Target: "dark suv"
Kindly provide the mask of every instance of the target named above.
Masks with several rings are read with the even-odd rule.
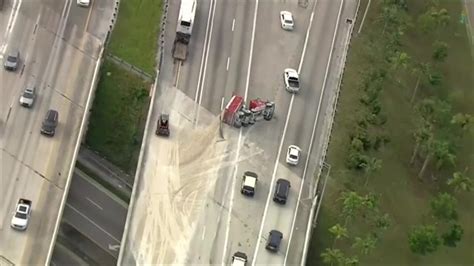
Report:
[[[286,204],[289,192],[291,186],[289,181],[284,179],[278,179],[276,183],[276,186],[274,194],[273,201],[274,201],[281,204]]]
[[[269,234],[269,236],[267,240],[266,249],[273,252],[277,252],[279,249],[283,235],[280,231],[276,230],[271,230]]]
[[[54,136],[55,134],[55,130],[58,123],[58,112],[55,110],[54,110],[51,109],[47,111],[45,118],[42,124],[41,131],[42,134],[50,136]]]

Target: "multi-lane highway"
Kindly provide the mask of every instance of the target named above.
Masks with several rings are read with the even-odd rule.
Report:
[[[2,64],[5,56],[11,51],[20,50],[20,66],[16,72],[7,72],[2,68],[0,72],[1,96],[0,120],[1,124],[1,180],[0,193],[3,199],[0,203],[0,255],[18,265],[36,265],[45,264],[52,247],[53,233],[57,225],[60,207],[65,190],[84,112],[100,50],[108,30],[113,9],[114,1],[92,1],[93,5],[88,8],[79,8],[73,0],[62,1],[48,0],[27,1],[19,0],[6,0],[0,15],[0,52]],[[10,221],[16,202],[20,196],[32,200],[32,214],[28,228],[24,233],[10,229]],[[51,138],[40,135],[41,124],[48,108],[59,111],[59,121],[55,136]],[[32,108],[28,109],[20,106],[17,101],[25,86],[35,86],[37,90],[37,98]]]
[[[313,173],[317,171],[332,119],[330,112],[337,87],[350,26],[347,19],[354,19],[358,2],[354,0],[326,0],[310,1],[305,9],[296,1],[218,1],[199,1],[189,56],[182,66],[174,65],[171,52],[179,4],[172,0],[168,10],[164,59],[160,73],[149,124],[146,130],[141,159],[122,245],[119,263],[128,264],[139,263],[228,264],[234,252],[241,251],[247,254],[251,263],[265,265],[300,264],[312,192],[314,185]],[[273,120],[260,122],[249,128],[237,129],[226,126],[219,130],[219,114],[224,104],[233,94],[242,95],[247,101],[259,97],[276,101],[276,113]],[[252,199],[240,195],[241,174],[249,169],[259,175],[256,194]],[[296,68],[300,74],[301,89],[299,94],[292,95],[284,90],[282,74],[286,67]],[[292,184],[288,201],[285,206],[277,205],[271,199],[277,178],[287,178]],[[155,136],[154,132],[158,115],[163,111],[171,114],[171,137],[167,139]],[[264,250],[268,232],[273,229],[283,232],[283,242],[276,255]],[[286,150],[291,143],[300,146],[303,152],[299,165],[291,168],[285,164]],[[290,10],[295,18],[296,29],[290,33],[281,29],[279,15],[280,10]]]

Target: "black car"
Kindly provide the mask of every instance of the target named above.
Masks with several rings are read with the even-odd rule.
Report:
[[[275,190],[273,200],[274,201],[281,204],[286,204],[289,192],[291,186],[289,181],[285,179],[278,179],[277,181]]]
[[[42,134],[50,136],[54,136],[55,134],[55,130],[58,123],[58,112],[55,110],[54,110],[51,109],[47,111],[45,118],[42,124],[41,131]]]
[[[269,236],[267,240],[266,249],[273,252],[277,252],[279,249],[283,236],[283,235],[280,231],[276,230],[272,230],[269,232]]]

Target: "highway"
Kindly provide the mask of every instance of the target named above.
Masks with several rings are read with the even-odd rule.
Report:
[[[309,211],[310,195],[315,185],[312,176],[317,170],[332,120],[330,111],[336,92],[349,30],[346,18],[355,18],[357,0],[326,0],[310,1],[307,8],[300,7],[297,1],[199,1],[189,56],[181,67],[173,63],[171,52],[179,4],[172,1],[168,10],[164,59],[160,73],[149,124],[145,134],[140,170],[135,182],[134,195],[128,215],[119,263],[126,264],[200,264],[228,264],[233,253],[237,251],[246,252],[252,264],[267,265],[300,264]],[[260,122],[250,128],[236,129],[224,125],[221,134],[218,115],[221,109],[235,92],[248,100],[259,97],[276,102],[276,113],[273,120]],[[292,185],[288,202],[283,206],[277,205],[270,199],[277,178],[287,178]],[[282,74],[288,66],[300,71],[301,89],[299,94],[293,96],[284,90]],[[255,198],[245,198],[240,193],[241,175],[248,170],[256,172],[259,176]],[[167,139],[153,135],[160,112],[170,112],[171,137]],[[272,254],[265,250],[266,235],[272,228],[283,232],[283,241],[278,253]],[[298,167],[290,167],[285,164],[286,150],[290,144],[297,144],[304,150]],[[278,15],[281,10],[289,10],[294,14],[296,29],[292,32],[282,31]]]
[[[2,169],[0,194],[4,197],[0,204],[0,255],[18,265],[37,265],[46,263],[58,217],[61,201],[64,194],[75,146],[78,140],[79,130],[102,43],[105,39],[113,8],[113,1],[100,1],[88,8],[79,8],[73,0],[64,1],[46,0],[29,1],[17,0],[6,0],[0,15],[0,53],[2,64],[5,56],[11,51],[20,50],[20,68],[15,72],[6,72],[3,68],[0,72],[1,96],[0,112],[1,130],[1,161]],[[10,220],[17,201],[22,197],[32,200],[32,213],[28,229],[24,232],[18,232],[10,229]],[[59,123],[54,137],[50,138],[40,135],[41,124],[47,109],[56,109],[59,113]],[[37,99],[30,110],[18,105],[18,99],[25,86],[35,86],[37,90]]]

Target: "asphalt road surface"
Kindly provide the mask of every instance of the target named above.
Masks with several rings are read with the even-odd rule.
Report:
[[[111,255],[117,258],[118,252],[118,246],[123,233],[123,229],[127,212],[127,205],[115,196],[103,188],[80,170],[75,169],[69,194],[63,218],[68,223],[90,239],[100,247]]]
[[[317,170],[331,123],[332,102],[335,97],[350,25],[345,19],[355,17],[357,0],[326,0],[310,1],[306,8],[299,6],[297,1],[210,1],[199,1],[189,55],[183,65],[173,64],[171,52],[179,4],[173,1],[168,9],[164,59],[149,124],[144,142],[144,153],[139,174],[135,182],[135,199],[130,209],[119,262],[126,264],[143,263],[228,264],[233,252],[240,251],[247,253],[251,263],[266,265],[299,264],[301,257],[309,213],[310,195],[315,186],[313,175]],[[247,101],[258,97],[276,102],[276,112],[273,120],[260,122],[250,128],[236,129],[224,125],[219,131],[219,112],[234,93],[243,96]],[[282,74],[288,66],[300,71],[301,89],[299,94],[293,96],[284,90]],[[276,205],[271,198],[277,178],[287,178],[292,185],[288,202],[285,206]],[[240,193],[241,175],[248,170],[256,172],[259,176],[256,195],[252,198],[243,197]],[[168,139],[154,135],[157,118],[161,111],[170,113],[171,135]],[[284,235],[279,253],[272,254],[265,250],[266,235],[273,229],[279,229]],[[304,152],[297,167],[287,167],[285,160],[287,147],[292,144],[300,146]],[[290,33],[280,28],[279,14],[281,10],[291,11],[295,18],[296,29]]]
[[[110,0],[106,1],[93,1],[94,5],[89,8],[79,8],[73,0],[64,1],[46,0],[29,1],[19,0],[6,0],[0,15],[0,54],[2,61],[10,51],[20,50],[20,68],[15,72],[7,72],[2,68],[0,72],[1,96],[0,100],[1,150],[1,164],[2,168],[0,193],[3,199],[0,203],[0,254],[17,265],[38,265],[46,262],[63,195],[84,110],[100,48],[108,30],[114,2]],[[28,229],[24,232],[18,232],[10,229],[10,220],[17,201],[22,197],[32,200],[32,213]],[[41,123],[48,109],[56,109],[59,113],[59,122],[55,136],[51,138],[40,135]],[[37,97],[33,107],[29,109],[19,106],[18,99],[25,86],[35,86],[37,90]]]

